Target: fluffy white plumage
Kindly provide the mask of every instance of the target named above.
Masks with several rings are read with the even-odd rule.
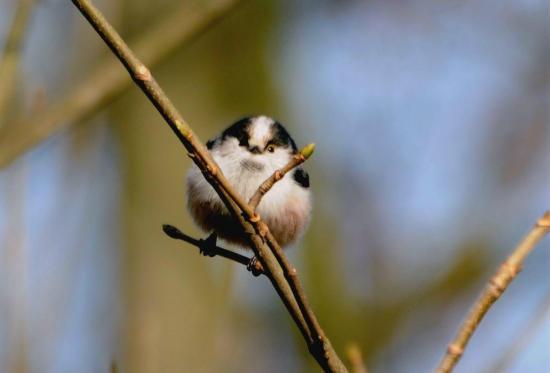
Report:
[[[249,123],[246,128],[247,142],[245,147],[235,136],[220,136],[215,139],[210,151],[214,159],[238,193],[247,200],[252,196],[262,182],[276,171],[288,163],[295,151],[291,146],[272,146],[268,152],[267,148],[273,141],[275,122],[270,118],[262,116],[249,119]],[[298,183],[291,173],[287,173],[263,198],[257,209],[259,214],[282,246],[286,246],[296,241],[308,225],[311,211],[311,197],[309,189]],[[240,229],[228,214],[219,197],[194,164],[188,174],[187,181],[189,205],[191,214],[200,227],[207,231],[215,231],[219,237],[233,243],[246,246],[246,242],[240,233]],[[250,152],[249,147],[256,147],[263,150],[257,154]]]

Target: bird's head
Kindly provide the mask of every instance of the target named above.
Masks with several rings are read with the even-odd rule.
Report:
[[[207,146],[210,151],[216,151],[220,156],[229,158],[239,162],[243,168],[251,172],[264,170],[266,166],[270,169],[275,169],[284,166],[297,151],[296,144],[287,131],[280,123],[273,119],[266,116],[255,116],[253,117],[246,117],[233,124],[224,131],[220,136],[208,141]]]

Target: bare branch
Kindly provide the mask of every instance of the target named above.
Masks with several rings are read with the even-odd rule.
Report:
[[[239,222],[249,240],[250,246],[261,263],[268,277],[303,335],[312,355],[324,370],[332,372],[343,372],[347,371],[320,327],[311,309],[308,305],[294,268],[289,264],[280,247],[258,215],[254,211],[235,191],[211,157],[205,146],[201,143],[154,79],[149,70],[136,56],[98,10],[87,0],[71,0],[94,28],[126,68],[134,80],[161,114],[185,147],[207,180],[218,194],[230,212]]]
[[[449,344],[446,354],[438,367],[437,372],[442,373],[451,372],[464,352],[466,346],[477,327],[494,302],[500,297],[519,272],[525,259],[538,243],[550,230],[550,211],[547,211],[537,222],[530,232],[527,235],[518,245],[512,253],[503,263],[491,279],[483,292],[470,311],[466,319],[461,326],[454,340]]]
[[[70,90],[67,94],[44,109],[34,113],[31,117],[18,119],[0,132],[0,167],[4,167],[28,150],[37,145],[53,134],[82,120],[101,109],[125,91],[130,85],[131,81],[116,61],[111,58],[105,58],[97,67],[87,74],[80,84]],[[166,17],[141,36],[132,44],[136,53],[142,56],[143,60],[147,65],[154,66],[164,60],[181,45],[191,40],[207,29],[231,10],[242,0],[212,0],[191,9],[187,1],[180,8],[172,12]]]
[[[292,157],[292,159],[282,168],[276,171],[268,178],[262,183],[252,197],[250,198],[248,203],[253,210],[255,211],[260,202],[263,197],[273,186],[273,185],[284,177],[286,173],[305,162],[313,153],[315,148],[315,144],[311,143],[305,147]]]

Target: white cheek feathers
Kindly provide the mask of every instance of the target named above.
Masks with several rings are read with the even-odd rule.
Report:
[[[210,152],[224,174],[241,196],[247,200],[252,196],[262,182],[287,163],[295,150],[294,143],[284,128],[269,117],[256,117],[243,120],[230,127],[219,137],[208,143]],[[284,247],[294,243],[303,233],[309,224],[312,206],[307,173],[301,169],[294,169],[283,177],[263,198],[256,209],[280,245]],[[205,179],[197,167],[193,165],[187,174],[187,184],[188,206],[191,214],[198,226],[207,232],[215,231],[221,239],[248,248],[247,240],[241,232],[241,228],[227,210],[211,186]],[[246,149],[249,143],[259,139],[260,136],[264,146],[270,141],[279,145],[273,153],[266,151],[260,154],[252,154]],[[234,133],[245,138],[233,137]],[[230,130],[231,135],[224,135]]]

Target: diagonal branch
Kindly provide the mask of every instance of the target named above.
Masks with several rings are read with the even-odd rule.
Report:
[[[255,211],[260,202],[263,197],[273,186],[273,185],[284,177],[286,173],[305,162],[313,153],[315,149],[315,144],[311,143],[305,147],[292,157],[292,159],[282,168],[276,171],[260,185],[252,197],[250,198],[248,203],[253,210]]]
[[[464,350],[472,335],[494,302],[499,299],[502,294],[520,271],[526,258],[538,243],[546,234],[550,232],[550,211],[547,211],[537,222],[531,230],[519,244],[512,253],[503,263],[491,279],[483,292],[470,311],[466,319],[461,326],[455,338],[449,345],[446,353],[437,370],[438,373],[446,373],[452,371],[464,352]]]
[[[312,355],[324,370],[332,372],[343,372],[347,371],[320,327],[311,309],[308,305],[294,268],[289,264],[281,249],[261,219],[243,199],[235,191],[211,157],[207,150],[184,120],[147,69],[98,10],[87,0],[71,0],[126,68],[135,82],[152,102],[187,150],[191,158],[220,197],[233,217],[237,219],[248,239],[251,247],[264,269],[266,275],[270,280],[302,334]]]
[[[0,131],[0,167],[6,166],[27,151],[40,143],[50,136],[88,117],[92,114],[103,108],[110,102],[122,94],[130,85],[131,81],[116,61],[111,58],[106,57],[77,85],[66,94],[43,110],[38,111],[30,117],[17,119]],[[210,0],[192,9],[186,1],[182,6],[160,21],[136,40],[132,45],[137,54],[141,55],[147,65],[154,66],[164,60],[181,45],[191,40],[207,29],[231,10],[242,0]]]

